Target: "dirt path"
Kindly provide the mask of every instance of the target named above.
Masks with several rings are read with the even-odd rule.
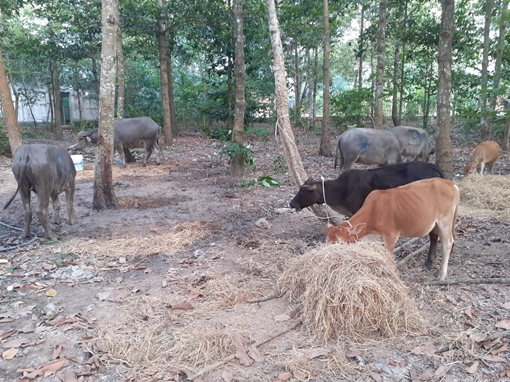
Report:
[[[245,301],[271,293],[288,262],[325,240],[325,226],[307,211],[293,213],[286,208],[297,189],[286,172],[282,152],[272,139],[252,138],[256,167],[248,172],[246,181],[269,175],[283,183],[281,187],[241,186],[241,179],[230,178],[225,161],[217,155],[215,144],[201,135],[180,136],[173,147],[164,152],[162,166],[152,162],[145,168],[139,163],[114,168],[115,191],[124,208],[99,213],[91,210],[93,178],[92,153],[85,154],[85,170],[78,172],[75,203],[78,224],[58,226],[59,241],[43,242],[0,254],[0,344],[3,354],[0,364],[0,381],[132,381],[180,380],[236,352],[231,338],[238,333],[246,345],[269,337],[293,325],[295,309],[283,297],[252,305]],[[290,372],[295,380],[331,381],[346,380],[405,381],[410,380],[477,381],[510,380],[508,338],[490,341],[490,335],[503,331],[495,325],[510,319],[510,286],[505,284],[425,286],[424,281],[435,279],[439,263],[430,271],[423,267],[424,253],[401,266],[401,276],[429,325],[426,332],[394,339],[374,338],[361,344],[348,339],[337,342],[316,342],[301,326],[259,347],[264,360],[243,367],[237,359],[201,377],[202,381],[274,381],[285,372]],[[449,267],[449,279],[510,277],[510,221],[495,217],[460,216],[458,235]],[[312,177],[334,178],[333,159],[315,155],[319,136],[297,135],[304,166]],[[16,188],[7,158],[0,158],[0,205],[4,205]],[[0,221],[22,228],[23,210],[18,196],[9,209],[1,212]],[[1,247],[19,243],[18,233],[0,226]],[[460,171],[473,147],[457,148],[455,167]],[[506,154],[495,169],[501,174],[510,174],[510,163]],[[422,239],[396,255],[398,260],[425,243]],[[33,230],[39,235],[43,231],[34,217]],[[68,220],[63,206],[64,223]]]

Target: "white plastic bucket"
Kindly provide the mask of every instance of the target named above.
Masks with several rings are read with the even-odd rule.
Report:
[[[83,170],[83,155],[71,155],[71,158],[74,164],[76,170],[79,171]]]

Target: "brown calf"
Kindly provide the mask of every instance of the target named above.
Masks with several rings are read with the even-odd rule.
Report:
[[[498,158],[501,148],[497,142],[493,141],[486,141],[479,144],[476,148],[470,163],[464,168],[464,175],[466,176],[476,171],[476,170],[480,165],[480,174],[483,175],[484,168],[487,163],[489,169],[489,173],[493,173],[492,172],[494,165]]]
[[[328,225],[327,242],[343,241],[351,244],[369,234],[378,234],[382,237],[388,252],[391,256],[399,236],[410,237],[420,237],[430,234],[431,244],[426,264],[429,268],[434,261],[438,236],[443,244],[443,259],[439,276],[440,281],[446,279],[449,256],[453,249],[455,234],[455,226],[457,211],[460,199],[459,189],[453,182],[440,178],[433,178],[418,181],[392,189],[384,190],[376,190],[370,193],[360,210],[347,221],[338,226]]]

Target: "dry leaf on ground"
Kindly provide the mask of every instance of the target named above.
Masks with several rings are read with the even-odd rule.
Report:
[[[506,330],[510,329],[510,320],[503,320],[494,325],[498,328],[501,328]]]
[[[2,353],[2,355],[3,359],[8,360],[9,360],[15,357],[19,351],[19,349],[17,348],[10,348]]]
[[[479,361],[475,361],[466,371],[467,373],[472,374],[476,373],[479,365]]]

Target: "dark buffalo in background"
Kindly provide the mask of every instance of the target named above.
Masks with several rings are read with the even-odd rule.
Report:
[[[393,188],[419,180],[437,177],[444,178],[442,170],[437,166],[431,163],[414,161],[385,166],[380,168],[359,170],[347,170],[334,180],[316,181],[311,178],[304,183],[290,203],[290,207],[297,211],[315,204],[325,203],[334,210],[346,216],[351,216],[360,209],[368,195],[374,190],[381,190]]]
[[[334,168],[336,169],[338,157],[340,160],[340,173],[346,170],[350,170],[353,164],[357,163],[382,165],[388,165],[402,162],[401,147],[399,142],[394,134],[387,130],[377,130],[370,128],[354,128],[346,131],[339,137],[335,158]]]
[[[49,201],[51,197],[55,216],[55,223],[61,225],[60,204],[58,197],[61,192],[65,192],[70,225],[75,223],[75,219],[73,201],[74,197],[76,169],[70,156],[65,148],[43,144],[30,144],[20,146],[17,150],[11,165],[12,170],[18,185],[15,193],[5,206],[4,210],[10,205],[19,191],[25,213],[25,219],[24,236],[29,238],[32,213],[30,204],[31,190],[38,195],[38,201],[36,212],[37,217],[44,229],[46,238],[53,238],[53,233],[47,222]]]
[[[155,123],[150,117],[137,117],[135,118],[118,118],[114,120],[114,148],[119,154],[124,165],[127,160],[132,162],[132,156],[128,153],[128,149],[144,148],[146,153],[143,164],[146,165],[149,158],[154,151],[157,164],[161,163],[158,141],[160,130],[160,126]],[[83,149],[89,144],[97,145],[99,138],[98,128],[87,132],[83,131],[77,134],[78,143],[68,148],[74,150]]]

